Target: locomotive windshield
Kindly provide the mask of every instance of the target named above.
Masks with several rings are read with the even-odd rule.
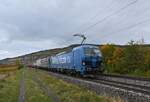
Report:
[[[92,48],[86,47],[85,49],[84,47],[84,52],[86,56],[101,56],[101,53],[99,49],[97,48]]]

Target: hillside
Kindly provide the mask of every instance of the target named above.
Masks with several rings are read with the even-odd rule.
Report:
[[[65,51],[69,50],[77,46],[80,46],[77,44],[73,45],[71,45],[67,47],[61,48],[50,49],[42,51],[40,51],[28,54],[16,57],[12,58],[8,58],[1,60],[0,59],[0,64],[9,64],[16,63],[16,60],[20,60],[21,61],[25,64],[30,64],[34,62],[36,60],[40,58],[44,58],[45,57],[54,55],[59,53]]]
[[[30,64],[34,62],[36,60],[40,58],[44,58],[45,57],[54,55],[64,51],[67,51],[77,46],[79,46],[79,44],[73,44],[75,45],[71,45],[67,47],[61,48],[50,49],[42,51],[40,51],[24,55],[12,58],[8,58],[1,60],[0,59],[0,64],[5,64],[16,63],[16,60],[20,59],[18,60],[20,60],[25,64]],[[122,48],[129,46],[127,45],[114,45],[114,46]],[[150,45],[143,45],[144,47],[148,47],[149,49]],[[104,46],[102,45],[95,45],[98,46]]]

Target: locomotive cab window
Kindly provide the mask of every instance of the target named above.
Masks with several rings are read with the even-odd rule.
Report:
[[[85,48],[84,49],[84,54],[87,56],[101,56],[101,53],[99,49],[97,48],[91,48],[87,47]]]

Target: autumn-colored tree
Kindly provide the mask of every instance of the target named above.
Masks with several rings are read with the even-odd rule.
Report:
[[[103,54],[104,59],[104,63],[105,69],[107,73],[111,73],[126,74],[140,75],[145,76],[150,76],[150,49],[147,48],[143,46],[144,45],[133,41],[130,41],[126,47],[118,47],[111,44],[108,44],[101,47],[101,50]]]
[[[109,59],[113,56],[113,53],[115,49],[115,46],[112,44],[106,44],[108,45],[103,45],[101,48],[102,53],[104,58],[105,58],[106,63],[107,63]]]
[[[137,73],[140,71],[144,70],[144,51],[145,51],[143,47],[142,49],[142,46],[138,44],[133,41],[131,41],[128,46],[124,48],[123,55],[120,55],[123,57],[118,57],[118,59],[115,64],[114,70],[112,71],[122,74]],[[114,57],[114,60],[116,60],[116,57]]]
[[[122,73],[122,69],[121,68],[123,67],[119,67],[123,65],[120,64],[123,59],[124,55],[124,49],[122,48],[116,48],[113,54],[112,61],[111,65],[112,63],[112,67],[110,71],[114,73]]]
[[[103,57],[104,61],[103,59],[104,66],[106,71],[110,71],[108,70],[110,69],[112,60],[113,54],[115,50],[115,46],[112,44],[106,44],[108,45],[103,45],[101,48],[102,53]]]

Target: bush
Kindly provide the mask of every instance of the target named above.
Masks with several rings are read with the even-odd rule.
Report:
[[[107,72],[110,72],[108,71],[112,69],[110,69],[111,65],[112,64],[110,64],[112,60],[113,53],[115,49],[115,46],[112,44],[106,44],[108,45],[103,45],[101,48],[102,53],[104,58],[103,61],[106,73]]]
[[[16,59],[16,64],[18,67],[18,69],[20,69],[24,67],[24,66],[19,59],[17,61]]]
[[[126,74],[136,75],[143,76],[147,76],[147,72],[150,72],[150,50],[147,49],[149,48],[144,47],[140,44],[134,42],[134,41],[130,41],[132,42],[129,42],[127,47],[122,48],[118,47],[113,46],[115,45],[110,44],[104,45],[101,49],[103,54],[104,60],[104,64],[106,72],[109,73]]]

